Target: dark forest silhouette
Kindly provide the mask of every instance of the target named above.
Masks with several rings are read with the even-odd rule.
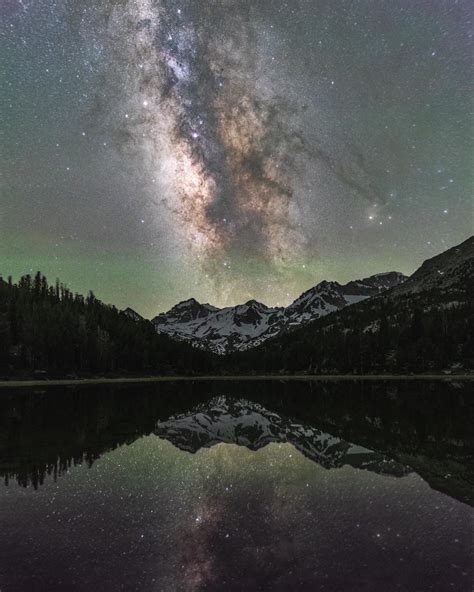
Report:
[[[106,305],[96,298],[91,291],[87,297],[73,293],[57,280],[54,286],[49,285],[45,276],[39,272],[33,277],[25,274],[16,285],[10,278],[6,282],[0,278],[0,375],[43,374],[60,376],[121,373],[190,374],[211,369],[212,355],[183,343],[179,343],[156,333],[152,324],[147,321],[135,321],[114,307]]]
[[[319,319],[307,326],[268,342],[257,348],[228,356],[227,367],[243,372],[276,373],[283,369],[285,373],[304,372],[312,374],[376,374],[391,373],[395,374],[424,373],[447,371],[461,374],[474,367],[474,292],[471,286],[464,286],[446,293],[437,289],[413,295],[404,295],[396,298],[380,297],[347,307],[338,312]]]
[[[426,261],[402,284],[380,294],[317,319],[304,326],[290,328],[259,346],[243,351],[221,356],[205,351],[203,342],[186,343],[158,333],[153,323],[134,314],[103,303],[90,292],[87,297],[73,293],[57,280],[52,286],[40,272],[22,277],[18,283],[0,278],[0,376],[10,377],[29,376],[41,377],[127,375],[266,374],[408,374],[446,371],[464,373],[474,368],[474,236],[462,243]]]

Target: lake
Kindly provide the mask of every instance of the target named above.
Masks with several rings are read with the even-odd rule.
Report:
[[[460,381],[228,382],[189,382],[149,384],[40,387],[33,389],[0,389],[0,474],[5,482],[0,484],[0,592],[109,591],[346,591],[471,591],[473,586],[474,466],[474,383]]]

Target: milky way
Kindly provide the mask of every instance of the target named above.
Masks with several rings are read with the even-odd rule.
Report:
[[[230,266],[234,255],[251,256],[256,253],[271,266],[289,262],[304,246],[296,187],[298,174],[308,161],[310,154],[299,132],[289,129],[287,106],[260,69],[256,55],[256,32],[251,22],[251,5],[232,11],[235,2],[195,3],[181,9],[144,0],[123,5],[112,10],[110,30],[115,58],[120,55],[128,66],[124,83],[130,103],[130,113],[125,113],[128,142],[143,146],[150,175],[159,170],[156,196],[173,214],[190,249],[216,280],[221,280],[219,268]],[[220,18],[226,19],[226,27],[212,36],[209,30]]]
[[[1,205],[2,260],[9,263],[1,272],[15,275],[39,268],[49,276],[59,276],[78,290],[94,289],[102,298],[153,314],[190,295],[222,306],[253,297],[271,304],[284,304],[322,279],[347,280],[392,268],[409,274],[423,260],[464,239],[470,233],[472,206],[470,115],[472,33],[469,3],[395,1],[384,3],[338,1],[158,0],[7,1],[0,6],[2,54],[6,56],[1,100],[6,118],[5,199]]]

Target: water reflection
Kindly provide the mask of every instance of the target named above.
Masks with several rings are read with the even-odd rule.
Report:
[[[372,462],[385,464],[386,470],[405,474],[410,467],[422,476],[432,487],[470,504],[474,503],[474,469],[472,465],[474,411],[472,386],[468,383],[385,383],[369,382],[287,383],[282,381],[265,383],[229,382],[164,383],[153,385],[52,388],[33,391],[2,392],[0,398],[0,473],[7,484],[12,478],[24,486],[42,484],[47,474],[56,478],[83,461],[89,466],[104,453],[151,433],[164,436],[185,451],[212,444],[212,440],[239,444],[255,449],[271,441],[292,443],[308,457],[328,468],[356,462],[355,451],[372,451]],[[317,436],[324,433],[335,442],[329,456],[325,455]],[[175,423],[176,434],[166,433],[170,421]],[[248,423],[253,418],[257,426],[253,431]],[[194,430],[186,432],[186,424],[194,424]],[[207,432],[201,419],[212,428]]]
[[[353,467],[391,475],[402,476],[410,473],[411,469],[378,453],[361,446],[352,444],[312,426],[297,423],[268,410],[257,403],[243,399],[236,399],[220,396],[198,406],[190,412],[178,415],[157,423],[154,433],[159,436],[168,440],[182,450],[194,453],[203,447],[208,448],[220,443],[234,444],[246,447],[254,451],[274,442],[281,443],[290,443],[306,457],[328,469],[349,465]]]
[[[472,490],[472,406],[469,388],[443,385],[325,384],[177,383],[120,388],[62,389],[0,394],[0,454],[2,475],[28,487],[0,487],[0,558],[0,586],[7,592],[26,591],[147,590],[168,592],[209,591],[373,591],[470,590],[472,579],[472,510],[466,503]]]

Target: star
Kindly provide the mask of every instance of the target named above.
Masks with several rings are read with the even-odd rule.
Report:
[[[238,304],[252,297],[269,305],[291,301],[323,279],[343,282],[391,267],[396,249],[396,265],[407,274],[433,253],[419,229],[446,246],[462,241],[472,232],[470,216],[472,185],[470,122],[472,38],[466,29],[471,15],[467,0],[461,0],[448,9],[441,3],[382,2],[376,16],[366,3],[329,2],[324,10],[317,3],[268,0],[257,2],[168,2],[164,0],[64,3],[27,1],[0,3],[0,18],[5,34],[0,36],[6,83],[0,89],[10,120],[4,135],[9,227],[4,258],[17,276],[34,262],[53,278],[58,274],[44,255],[58,234],[75,235],[85,251],[70,257],[63,280],[84,293],[93,288],[104,302],[137,307],[150,318],[191,294],[219,306]],[[121,262],[140,259],[148,264],[121,269]],[[84,259],[102,274],[83,273]],[[134,280],[120,283],[116,269]],[[105,253],[110,254],[109,265],[103,265]],[[362,232],[364,220],[371,232]]]

